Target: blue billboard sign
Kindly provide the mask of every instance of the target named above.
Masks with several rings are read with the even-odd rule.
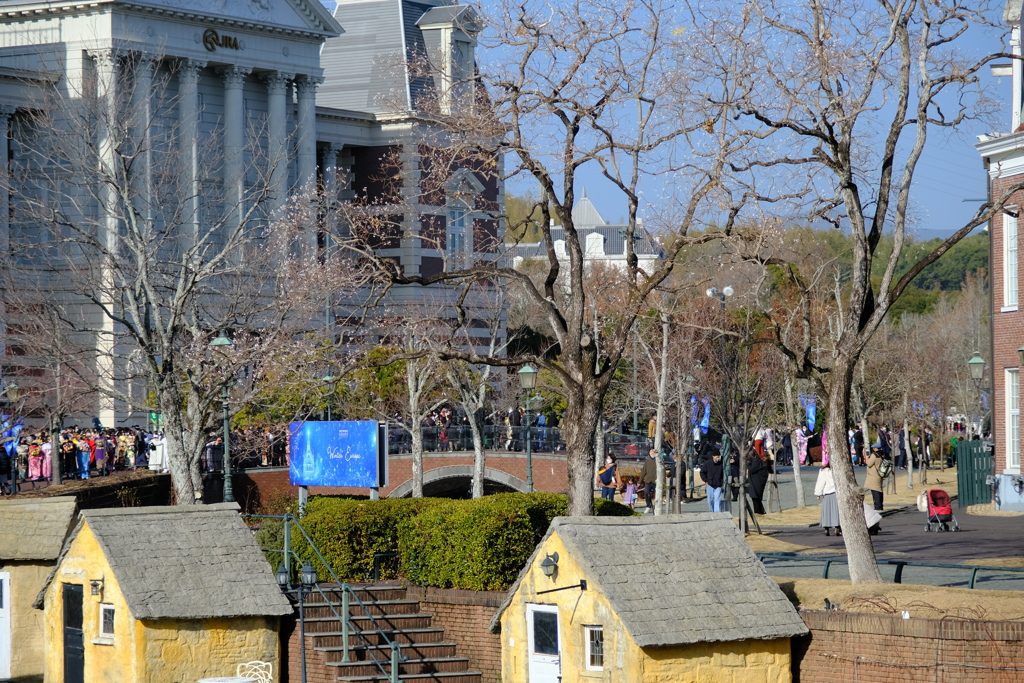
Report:
[[[289,434],[290,466],[290,481],[292,485],[370,488],[387,486],[387,445],[386,426],[373,421],[337,421],[333,422],[295,422],[290,424]]]

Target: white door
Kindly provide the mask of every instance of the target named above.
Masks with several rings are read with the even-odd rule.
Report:
[[[11,623],[11,591],[10,572],[0,572],[0,680],[5,680],[11,677],[11,644],[12,640]]]
[[[549,605],[527,604],[527,624],[529,668],[528,683],[560,683],[560,640],[558,610],[556,606]]]

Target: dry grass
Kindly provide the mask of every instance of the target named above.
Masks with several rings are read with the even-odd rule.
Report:
[[[81,490],[153,477],[158,476],[157,472],[148,469],[140,468],[135,470],[114,472],[107,476],[94,476],[86,480],[65,480],[64,484],[46,486],[18,493],[18,498],[34,498],[60,496],[73,494]]]
[[[822,548],[811,546],[805,546],[787,542],[770,536],[753,533],[747,535],[745,540],[754,552],[776,553],[789,552],[800,554],[823,554],[834,555],[845,554],[845,548],[838,549]]]
[[[966,560],[961,564],[982,566],[999,567],[1024,568],[1024,558],[978,558],[976,559]]]
[[[978,516],[1009,517],[1013,517],[1024,516],[1024,512],[995,510],[995,503],[987,503],[989,504],[974,505],[966,508],[966,514]]]
[[[847,581],[828,579],[798,579],[777,577],[776,581],[797,608],[823,610],[825,598],[839,605],[841,611],[856,613],[875,613],[898,614],[904,610],[909,612],[912,618],[949,618],[991,620],[1024,620],[1024,592],[979,590],[900,584],[874,584],[853,586]]]
[[[920,483],[920,471],[914,471],[914,487],[911,491],[906,488],[906,472],[897,470],[896,485],[896,493],[885,493],[885,500],[886,508],[897,506],[915,505],[920,494],[928,489],[939,488],[951,496],[958,495],[958,481],[956,468],[948,468],[944,470],[928,470],[928,481],[925,485]]]
[[[801,526],[805,527],[819,522],[820,518],[820,505],[815,505],[799,508],[792,508],[784,510],[780,513],[771,513],[763,515],[757,515],[757,519],[760,524],[766,526]]]

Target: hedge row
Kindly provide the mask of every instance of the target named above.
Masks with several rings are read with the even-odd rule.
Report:
[[[526,494],[509,493],[468,500],[425,498],[418,499],[354,500],[349,498],[311,497],[302,524],[341,581],[364,581],[372,579],[374,553],[399,552],[399,561],[382,563],[382,578],[394,578],[397,573],[415,585],[478,590],[502,590],[511,585],[555,517],[567,514],[567,501],[564,495],[541,493]],[[292,532],[294,546],[303,561],[311,560],[320,576],[329,580],[329,573],[297,529]],[[263,548],[282,548],[283,537],[280,523],[265,524],[258,535]],[[632,509],[610,501],[598,500],[594,503],[598,516],[630,516]],[[279,554],[267,554],[272,563],[281,562]]]

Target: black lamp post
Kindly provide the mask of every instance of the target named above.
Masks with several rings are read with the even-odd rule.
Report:
[[[527,478],[526,482],[529,493],[534,492],[534,488],[532,466],[532,433],[531,429],[532,415],[531,410],[532,392],[536,385],[537,371],[527,364],[518,373],[519,380],[522,388],[526,393],[526,438]]]
[[[307,561],[303,566],[300,573],[300,582],[295,588],[299,610],[300,644],[300,676],[301,683],[307,683],[305,644],[304,609],[304,598],[311,593],[317,582],[317,575],[311,563]],[[282,591],[286,593],[291,590],[289,573],[283,562],[276,573],[276,579]]]
[[[230,427],[229,404],[229,392],[228,383],[224,382],[221,394],[223,412],[224,448],[223,458],[224,486],[223,498],[224,502],[234,502],[232,475],[230,456]],[[210,346],[216,348],[229,348],[233,346],[233,341],[222,332],[219,336],[210,342]]]
[[[23,391],[15,382],[11,382],[0,392],[0,396],[5,396],[7,400],[8,405],[19,402],[23,395]],[[15,449],[15,454],[12,459],[11,474],[11,492],[14,496],[17,492],[17,452]],[[13,410],[11,415],[12,425],[14,419]]]
[[[332,417],[331,412],[331,400],[333,393],[333,383],[336,379],[330,371],[320,379],[328,388],[328,394],[326,398],[326,411],[327,421],[331,421]]]

